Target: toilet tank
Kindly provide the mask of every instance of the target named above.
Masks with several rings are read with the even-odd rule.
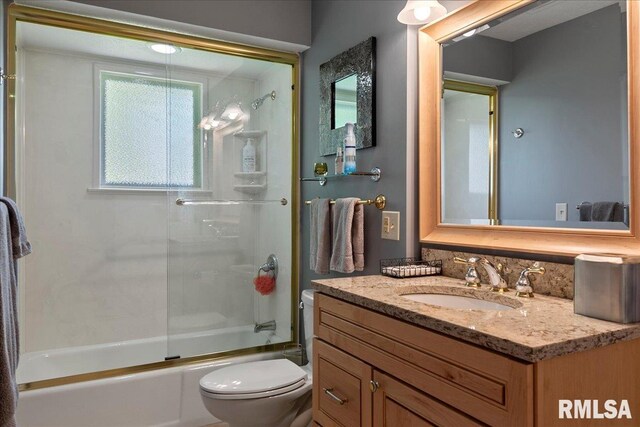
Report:
[[[301,296],[303,308],[303,316],[305,340],[305,348],[310,364],[312,361],[312,355],[313,327],[313,317],[314,309],[313,311],[314,299],[314,290],[306,289],[308,290],[303,290]]]

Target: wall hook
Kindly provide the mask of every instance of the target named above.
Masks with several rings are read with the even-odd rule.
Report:
[[[513,131],[512,132],[513,136],[517,139],[521,138],[524,134],[525,133],[523,129],[522,128],[518,128]]]

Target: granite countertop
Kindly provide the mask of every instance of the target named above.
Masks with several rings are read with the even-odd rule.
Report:
[[[572,300],[540,295],[530,298],[517,298],[513,290],[504,294],[490,292],[486,284],[479,289],[469,288],[463,285],[463,281],[443,276],[397,279],[379,275],[319,280],[312,281],[314,288],[323,293],[390,316],[526,361],[533,362],[608,345],[621,341],[640,338],[640,323],[622,324],[604,321],[574,314]],[[431,293],[468,295],[514,307],[504,311],[446,308],[409,300],[400,295],[425,292]]]

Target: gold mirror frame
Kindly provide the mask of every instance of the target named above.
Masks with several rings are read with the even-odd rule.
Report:
[[[419,235],[421,243],[501,250],[524,253],[535,253],[560,256],[573,256],[587,252],[609,252],[631,254],[640,254],[640,140],[640,120],[637,116],[640,112],[640,2],[627,1],[628,87],[630,194],[630,230],[614,230],[572,229],[566,228],[444,224],[441,217],[440,122],[441,115],[442,67],[441,43],[529,4],[535,0],[487,1],[476,1],[420,29],[419,34],[419,198],[420,220]]]

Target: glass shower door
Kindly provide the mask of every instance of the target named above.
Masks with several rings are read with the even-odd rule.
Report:
[[[143,370],[168,358],[213,354],[293,341],[295,329],[292,298],[295,294],[295,223],[293,113],[292,85],[297,61],[294,55],[138,28],[149,35],[147,40],[130,39],[126,24],[118,24],[112,35],[76,30],[77,19],[98,25],[90,18],[59,14],[56,20],[35,10],[10,17],[16,41],[15,57],[9,56],[8,73],[16,74],[15,93],[10,94],[8,149],[6,180],[9,195],[16,198],[26,222],[34,253],[19,261],[19,304],[21,356],[17,382],[34,387],[45,384],[81,381],[94,377],[96,372],[107,376]],[[176,40],[211,52],[156,42]],[[259,293],[253,283],[260,267],[267,264],[260,273],[263,282]],[[277,257],[277,279],[273,262],[266,260]],[[249,55],[266,60],[250,59],[239,55]]]
[[[179,55],[171,55],[171,81],[185,81],[190,76],[202,82],[202,108],[196,118],[183,118],[181,122],[171,121],[173,127],[187,124],[196,131],[199,157],[193,167],[194,176],[199,175],[199,185],[174,187],[167,197],[168,225],[168,358],[186,357],[246,349],[292,341],[293,329],[292,302],[293,244],[292,200],[293,142],[292,67],[289,65],[183,48]],[[180,155],[179,144],[170,141],[170,159]],[[171,159],[171,175],[184,173]],[[257,289],[254,279],[259,276],[260,285]],[[276,262],[267,262],[272,254]],[[169,103],[175,109],[179,103]],[[171,111],[171,117],[179,117]]]
[[[23,212],[34,252],[20,263],[19,307],[21,330],[21,361],[18,371],[18,382],[25,383],[163,361],[167,352],[167,225],[166,184],[168,167],[166,153],[169,105],[167,58],[152,51],[146,42],[26,22],[18,22],[16,29],[16,111],[15,158],[16,198]]]

